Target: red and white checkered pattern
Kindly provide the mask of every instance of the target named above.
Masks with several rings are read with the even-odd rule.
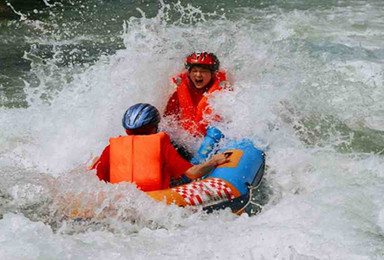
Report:
[[[222,180],[218,178],[209,178],[204,180],[173,188],[173,190],[180,194],[185,200],[189,204],[194,206],[209,203],[213,201],[221,201],[234,199],[234,196],[230,187]]]

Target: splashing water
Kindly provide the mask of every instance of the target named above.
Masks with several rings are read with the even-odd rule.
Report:
[[[0,173],[2,180],[0,187],[0,255],[2,259],[21,258],[54,258],[171,259],[382,259],[384,237],[383,166],[384,134],[383,107],[384,60],[382,11],[384,7],[381,1],[322,1],[317,6],[297,1],[289,5],[277,0],[267,5],[230,3],[198,7],[184,2],[159,2],[154,4],[141,1],[119,6],[91,1],[76,4],[77,11],[59,3],[46,7],[47,17],[38,21],[25,13],[22,20],[1,25],[11,35],[20,29],[26,36],[25,45],[30,47],[22,56],[30,68],[9,85],[1,84],[0,131]],[[260,214],[253,216],[235,216],[227,210],[208,214],[152,202],[131,184],[112,185],[99,182],[84,165],[94,156],[99,155],[111,136],[122,135],[121,117],[127,107],[136,102],[149,102],[162,110],[173,89],[170,78],[181,70],[185,55],[198,50],[215,52],[230,75],[234,90],[217,94],[212,102],[213,107],[227,120],[217,126],[230,138],[250,138],[267,153],[267,170],[261,193],[268,193],[268,200]],[[104,203],[98,212],[103,215],[113,200],[119,209],[105,219],[84,221],[65,219],[60,213],[59,197],[80,193],[105,194]],[[196,150],[198,141],[188,138],[185,133],[164,119],[160,126],[176,140],[183,140],[190,149]],[[114,201],[121,192],[127,195]],[[83,200],[95,199],[91,195]]]

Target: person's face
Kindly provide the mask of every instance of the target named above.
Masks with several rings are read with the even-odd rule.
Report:
[[[189,71],[189,76],[191,80],[196,88],[201,89],[207,86],[210,82],[212,78],[212,72],[207,68],[197,66],[193,66]]]

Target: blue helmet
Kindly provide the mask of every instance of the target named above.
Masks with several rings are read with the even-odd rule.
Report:
[[[160,121],[160,115],[158,110],[153,106],[149,104],[143,103],[139,103],[132,106],[126,111],[122,120],[123,128],[131,130],[136,129],[150,124],[157,125]]]

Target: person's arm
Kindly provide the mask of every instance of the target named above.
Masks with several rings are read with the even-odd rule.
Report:
[[[101,155],[99,159],[95,162],[93,164],[90,168],[91,170],[96,169],[97,175],[99,179],[103,181],[108,182],[110,181],[110,173],[109,175],[110,167],[110,146],[108,145],[104,150]]]
[[[196,179],[203,176],[208,174],[218,166],[225,163],[229,162],[228,158],[230,154],[226,154],[222,153],[221,154],[217,154],[214,156],[209,160],[203,163],[196,165],[193,166],[186,171],[185,174],[188,178],[192,179]]]
[[[167,141],[164,142],[165,167],[164,171],[168,173],[171,177],[176,178],[180,178],[183,173],[186,176],[191,179],[196,179],[210,173],[213,170],[219,165],[224,163],[229,162],[230,153],[220,154],[215,155],[209,160],[203,163],[196,165],[192,164],[181,157],[171,143],[168,134],[167,136]]]

